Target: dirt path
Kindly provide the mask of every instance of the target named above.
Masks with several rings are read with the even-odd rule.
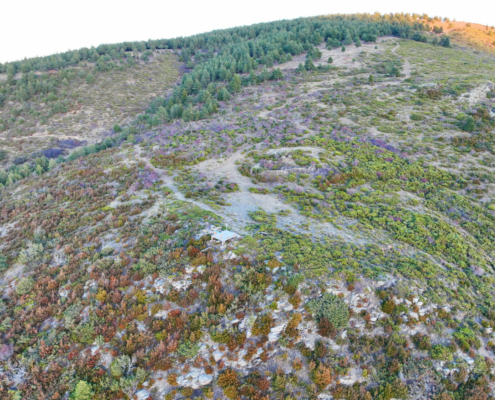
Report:
[[[275,194],[259,194],[250,192],[249,188],[254,186],[251,179],[240,174],[236,163],[245,157],[240,150],[225,160],[211,159],[196,165],[194,169],[208,175],[210,179],[218,179],[225,177],[238,184],[240,191],[230,193],[226,199],[229,205],[215,209],[201,202],[185,197],[176,186],[172,177],[164,170],[153,166],[147,157],[143,156],[141,146],[135,145],[135,158],[159,174],[166,187],[170,189],[178,200],[184,201],[195,205],[204,210],[209,211],[223,218],[227,226],[240,233],[246,233],[245,228],[246,224],[252,222],[248,213],[261,209],[269,213],[277,213],[281,211],[289,211],[289,215],[283,216],[277,215],[277,226],[281,229],[288,230],[297,234],[309,234],[313,237],[337,236],[353,242],[365,242],[346,231],[342,230],[327,222],[319,222],[300,215],[297,209],[286,203]]]
[[[405,78],[403,79],[407,79],[410,78],[411,74],[411,65],[409,61],[409,60],[402,56],[397,53],[397,49],[401,46],[400,45],[398,42],[397,44],[392,50],[393,53],[400,57],[404,60],[403,71],[404,69]]]

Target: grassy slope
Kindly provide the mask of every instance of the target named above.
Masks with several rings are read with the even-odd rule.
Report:
[[[34,152],[48,148],[57,148],[59,140],[73,139],[93,143],[99,140],[113,128],[114,124],[124,124],[132,120],[138,113],[142,112],[153,98],[164,93],[178,81],[178,63],[175,56],[169,53],[158,53],[148,62],[137,61],[136,66],[96,73],[94,83],[86,83],[86,75],[93,72],[93,65],[85,65],[75,70],[78,74],[65,86],[60,87],[57,97],[50,99],[45,95],[40,95],[26,102],[10,102],[0,110],[0,119],[8,122],[3,125],[5,129],[0,134],[2,140],[0,148],[8,153],[4,162],[7,166],[15,157],[28,156]],[[65,99],[69,102],[66,111],[59,113],[51,113],[54,104]]]

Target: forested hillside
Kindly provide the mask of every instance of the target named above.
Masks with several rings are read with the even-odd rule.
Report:
[[[182,38],[105,45],[0,65],[0,126],[2,167],[0,183],[0,399],[382,399],[488,399],[494,397],[495,305],[495,176],[495,56],[484,46],[470,44],[450,20],[424,15],[375,15],[325,16],[253,25]]]

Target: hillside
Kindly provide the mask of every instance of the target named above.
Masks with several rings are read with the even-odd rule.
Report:
[[[364,15],[327,16],[255,25],[182,38],[110,45],[0,66],[0,118],[4,169],[0,174],[0,398],[11,399],[424,399],[485,399],[494,398],[495,256],[495,54],[468,41],[470,29],[424,16]]]

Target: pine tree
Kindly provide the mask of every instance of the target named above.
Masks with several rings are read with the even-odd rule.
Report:
[[[344,45],[348,45],[352,44],[352,37],[348,29],[347,29],[344,34],[344,38],[343,43]]]
[[[444,47],[450,48],[451,47],[450,40],[449,36],[443,36],[440,40],[439,44]]]
[[[268,70],[265,68],[264,68],[261,73],[259,77],[258,78],[261,82],[266,81],[270,78],[270,74]]]
[[[234,74],[229,84],[229,87],[231,92],[234,93],[240,92],[242,87],[242,82],[240,77],[238,74]]]
[[[188,76],[186,80],[184,81],[183,86],[185,90],[186,90],[188,94],[192,93],[192,89],[194,82],[192,78]]]
[[[224,88],[221,88],[217,96],[218,101],[226,101],[230,99],[231,97],[229,92]]]
[[[201,91],[202,86],[200,82],[199,81],[195,79],[192,86],[192,93],[196,93],[195,94],[199,92],[200,89]]]
[[[256,75],[252,69],[249,75],[249,80],[251,85],[254,85],[258,83],[258,79]]]
[[[283,74],[280,68],[276,68],[273,72],[272,75],[272,79],[275,80],[279,80],[283,78]]]
[[[316,68],[311,59],[309,58],[307,58],[305,62],[304,66],[306,70],[311,71],[315,70]]]
[[[189,105],[189,106],[184,112],[182,116],[182,119],[186,122],[192,121],[194,118],[194,112],[191,105]]]

